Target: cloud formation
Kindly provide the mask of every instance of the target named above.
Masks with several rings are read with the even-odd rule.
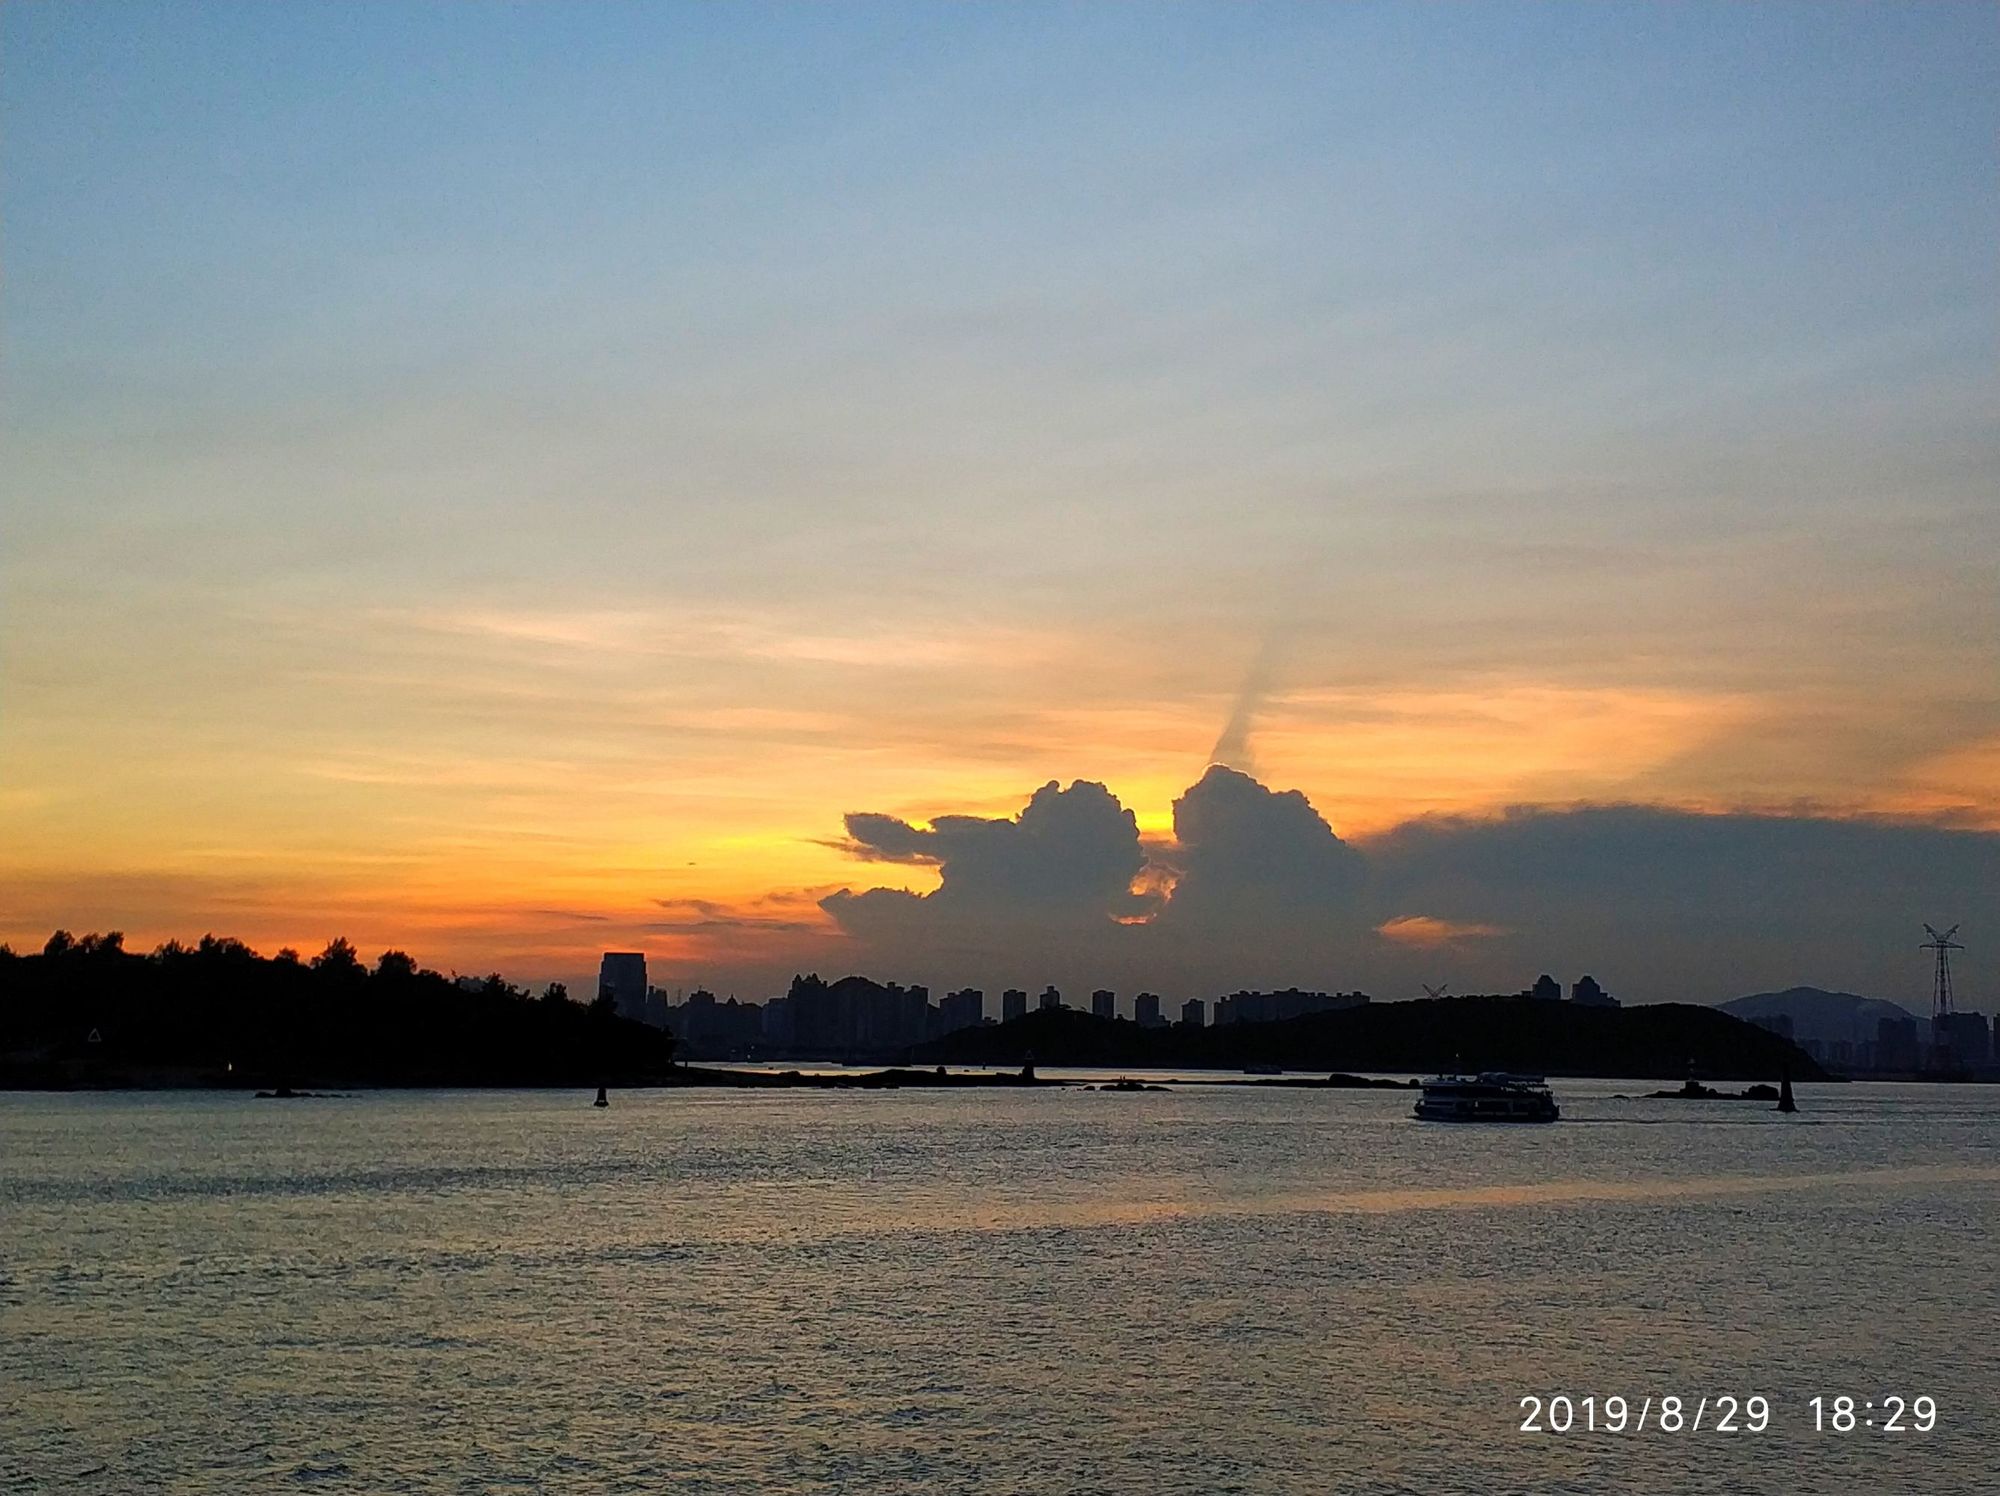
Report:
[[[1449,946],[1458,941],[1495,938],[1512,933],[1499,925],[1450,921],[1427,915],[1400,915],[1386,920],[1376,928],[1376,933],[1385,939],[1401,945],[1430,948]]]
[[[1263,926],[1357,915],[1366,869],[1360,856],[1338,836],[1299,790],[1274,792],[1246,774],[1217,763],[1174,803],[1175,848],[1171,854],[1178,876],[1162,918],[1179,925]]]
[[[846,816],[847,833],[857,855],[874,860],[937,865],[941,884],[927,895],[880,887],[857,894],[844,889],[823,899],[820,906],[850,933],[877,937],[949,924],[962,929],[1030,924],[1045,928],[1100,925],[1143,913],[1149,900],[1131,890],[1145,863],[1135,816],[1102,784],[1078,780],[1065,789],[1053,780],[1036,791],[1018,817],[941,816],[923,828],[889,815],[862,813]]]
[[[1237,770],[1215,764],[1175,802],[1173,840],[1142,844],[1132,816],[1103,784],[1044,785],[1017,818],[940,817],[926,828],[880,814],[847,818],[856,856],[937,865],[941,884],[929,895],[881,887],[825,897],[821,905],[884,971],[1024,986],[1047,980],[1195,993],[1257,983],[1366,988],[1393,997],[1447,979],[1463,990],[1513,990],[1544,969],[1572,976],[1588,969],[1630,1000],[1719,1000],[1746,991],[1804,983],[1923,1000],[1927,977],[1914,943],[1924,919],[1952,920],[2000,901],[2000,834],[1909,823],[1693,812],[1641,805],[1518,808],[1492,818],[1424,817],[1361,844],[1344,842],[1299,791],[1275,791]],[[1966,1006],[1994,1007],[1997,994],[1977,989]]]

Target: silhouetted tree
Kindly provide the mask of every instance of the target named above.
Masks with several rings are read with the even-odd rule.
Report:
[[[356,949],[345,937],[337,937],[329,943],[319,955],[312,959],[310,965],[314,971],[333,976],[360,975],[363,971]]]
[[[335,939],[309,969],[295,958],[263,960],[240,942],[210,935],[194,949],[169,940],[147,959],[125,951],[116,936],[93,936],[84,942],[63,931],[42,952],[0,961],[0,1083],[73,1084],[79,1080],[182,1084],[195,1077],[234,1084],[594,1084],[662,1074],[672,1062],[672,1041],[643,1025],[618,1016],[608,1003],[600,1016],[587,1013],[556,983],[536,1001],[495,974],[468,990],[396,951],[386,952],[372,979],[348,941]],[[104,1036],[97,1046],[84,1043],[94,1029]]]
[[[274,958],[277,963],[288,965],[298,965],[301,961],[300,953],[294,948],[287,946],[279,949]]]
[[[550,1005],[569,1002],[566,984],[559,981],[552,981],[546,985],[541,995],[541,1001]]]

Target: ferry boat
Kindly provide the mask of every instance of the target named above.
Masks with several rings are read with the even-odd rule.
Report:
[[[1422,1082],[1422,1093],[1413,1110],[1417,1119],[1460,1122],[1552,1122],[1561,1115],[1551,1092],[1542,1077],[1488,1072],[1473,1076],[1438,1076]]]

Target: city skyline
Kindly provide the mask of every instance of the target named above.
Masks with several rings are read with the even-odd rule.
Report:
[[[1589,970],[1628,1001],[1713,1000],[1800,982],[1913,1001],[1926,989],[1915,923],[1967,921],[1966,1001],[1992,1009],[2000,874],[2000,558],[1995,33],[1982,7],[1335,8],[955,11],[399,7],[392,12],[196,5],[2,8],[7,468],[0,480],[0,939],[30,950],[58,927],[316,948],[330,937],[586,992],[602,950],[644,950],[669,983],[767,996],[798,970],[947,985],[1202,995],[1252,984],[1380,990]],[[1070,808],[1025,886],[1001,845],[1048,783]],[[1254,783],[1197,795],[1213,759]]]

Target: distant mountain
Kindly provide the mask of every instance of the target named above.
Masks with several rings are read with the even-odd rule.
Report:
[[[1895,1002],[1843,992],[1832,992],[1810,987],[1797,987],[1782,991],[1751,994],[1718,1005],[1723,1011],[1750,1022],[1777,1016],[1790,1017],[1795,1041],[1855,1042],[1876,1040],[1879,1021],[1885,1018],[1926,1018]]]

